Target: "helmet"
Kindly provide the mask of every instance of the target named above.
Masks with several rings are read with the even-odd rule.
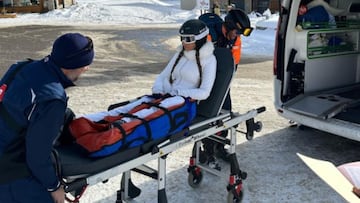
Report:
[[[192,19],[187,21],[180,27],[179,32],[181,41],[185,43],[191,43],[195,42],[197,51],[199,49],[206,43],[207,39],[207,35],[209,34],[209,30],[206,25],[205,23],[200,20],[196,19]]]
[[[238,9],[233,9],[229,11],[229,12],[225,17],[225,22],[224,24],[225,26],[228,31],[236,29],[238,32],[238,34],[242,34],[245,36],[249,36],[252,31],[253,28],[251,28],[250,21],[247,15],[242,10]]]

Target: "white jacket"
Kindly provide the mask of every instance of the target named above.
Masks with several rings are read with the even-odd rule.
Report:
[[[207,42],[199,49],[200,55],[200,63],[202,67],[202,81],[200,87],[199,86],[200,78],[199,71],[195,56],[196,50],[188,51],[184,51],[184,55],[179,61],[174,70],[172,74],[173,84],[170,84],[169,80],[170,76],[171,70],[179,54],[179,52],[175,54],[163,71],[160,74],[157,78],[152,89],[152,92],[158,94],[164,94],[168,93],[172,95],[177,95],[191,98],[197,100],[202,100],[206,99],[209,95],[215,80],[216,74],[216,68],[217,64],[216,59],[213,53],[214,47],[211,42]]]

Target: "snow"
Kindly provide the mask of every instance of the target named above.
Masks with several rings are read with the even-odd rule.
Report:
[[[12,19],[0,18],[0,26],[39,25],[93,25],[122,25],[125,27],[178,27],[184,22],[189,19],[196,18],[200,15],[200,11],[196,9],[189,11],[180,9],[180,0],[77,0],[76,4],[65,9],[59,9],[41,14],[18,14],[17,17]],[[273,53],[275,36],[278,14],[272,14],[267,10],[262,14],[253,12],[248,15],[254,29],[250,37],[242,37],[243,56],[252,57],[263,56],[268,57],[272,57]]]

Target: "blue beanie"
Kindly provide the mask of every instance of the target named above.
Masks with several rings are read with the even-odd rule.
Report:
[[[68,33],[63,35],[56,39],[53,45],[52,51],[50,55],[50,59],[58,66],[62,68],[69,69],[75,69],[83,67],[91,64],[93,60],[94,56],[94,52],[93,45],[91,38],[84,36],[79,33]]]

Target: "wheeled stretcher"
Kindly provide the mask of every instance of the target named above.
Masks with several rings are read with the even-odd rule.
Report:
[[[191,125],[176,133],[157,140],[154,140],[137,147],[122,150],[108,156],[99,158],[91,158],[84,155],[79,147],[75,144],[62,145],[57,147],[54,151],[54,160],[58,174],[65,186],[65,191],[71,194],[75,199],[72,201],[77,203],[85,187],[89,185],[94,185],[100,182],[104,182],[114,176],[123,174],[116,202],[120,202],[137,197],[140,193],[140,189],[131,183],[130,175],[131,171],[138,172],[158,180],[158,202],[167,202],[165,181],[166,179],[166,155],[188,144],[195,144],[190,160],[190,164],[188,169],[189,175],[188,179],[190,186],[195,187],[202,181],[202,169],[215,174],[220,172],[202,165],[199,161],[200,146],[202,139],[207,138],[229,145],[230,159],[231,166],[228,186],[227,186],[229,202],[237,202],[241,200],[242,194],[242,180],[246,178],[246,173],[240,170],[235,151],[237,126],[242,122],[246,122],[247,131],[245,132],[247,139],[252,139],[254,131],[261,131],[261,122],[254,122],[254,118],[260,113],[265,111],[265,107],[261,107],[257,109],[253,109],[243,114],[221,110],[222,105],[229,90],[229,86],[234,72],[234,66],[232,56],[229,50],[224,48],[216,48],[214,53],[217,59],[217,74],[214,86],[208,99],[200,102],[197,108],[197,115]],[[217,136],[214,134],[227,129],[231,130],[229,139]],[[145,165],[148,161],[158,159],[158,168],[155,170]],[[109,107],[109,110],[119,105],[115,104]]]

